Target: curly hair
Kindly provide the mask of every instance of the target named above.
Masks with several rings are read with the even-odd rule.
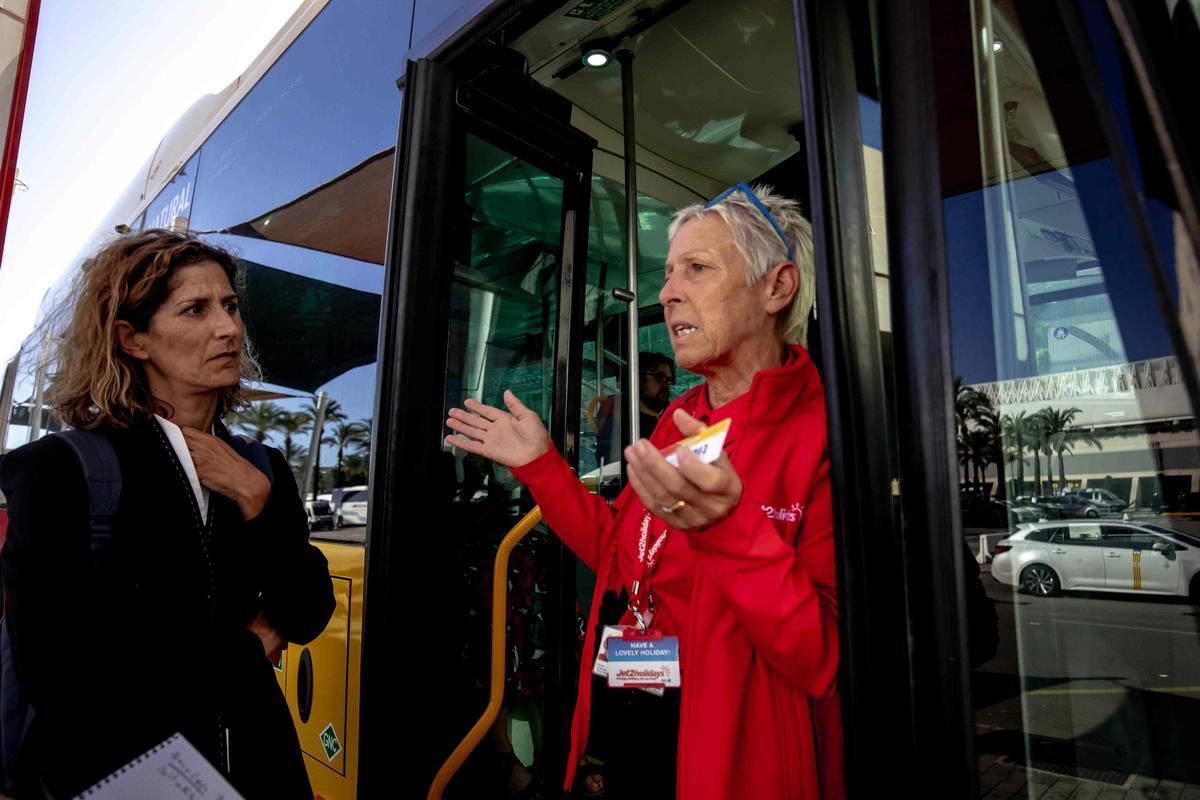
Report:
[[[150,229],[116,238],[85,260],[70,292],[55,316],[68,319],[60,334],[52,337],[48,353],[50,378],[47,398],[62,420],[73,427],[87,429],[104,426],[122,429],[150,418],[163,403],[151,396],[143,364],[125,352],[117,341],[117,322],[126,321],[139,331],[147,330],[152,316],[170,295],[176,273],[180,268],[211,261],[219,265],[240,297],[243,285],[237,261],[229,252],[186,234],[160,229]],[[220,390],[216,416],[246,406],[245,382],[260,380],[260,371],[245,337],[240,356],[240,383]]]

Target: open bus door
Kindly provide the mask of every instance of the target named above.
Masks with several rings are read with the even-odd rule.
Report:
[[[424,796],[443,761],[484,710],[489,690],[491,575],[497,544],[534,504],[528,492],[503,468],[445,446],[447,411],[470,397],[498,406],[509,388],[546,421],[558,451],[577,464],[582,366],[581,313],[584,291],[592,149],[596,142],[570,125],[571,104],[527,77],[521,56],[507,49],[490,47],[456,60],[453,68],[425,59],[409,63],[399,144],[384,312],[370,536],[367,555],[368,612],[365,616],[359,794],[363,796]],[[541,774],[549,797],[560,782],[576,655],[575,560],[547,529],[532,531],[514,553],[508,581],[507,644],[504,703],[497,725],[453,781],[447,796],[504,796],[517,758]],[[511,744],[518,754],[508,755],[509,729],[523,732]]]

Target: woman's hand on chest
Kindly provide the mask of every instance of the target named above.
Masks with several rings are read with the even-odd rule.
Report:
[[[645,505],[652,513],[677,530],[701,530],[722,521],[731,514],[741,500],[743,485],[727,454],[722,452],[718,459],[710,464],[705,464],[687,448],[680,448],[677,452],[680,467],[674,468],[654,446],[644,439],[625,449],[630,484]],[[680,409],[675,411],[674,422],[684,436],[694,435],[706,427],[703,423]]]
[[[218,437],[184,426],[182,430],[198,477],[202,485],[236,501],[246,521],[258,515],[265,506],[271,491],[270,482],[265,475]]]
[[[277,664],[281,653],[286,644],[285,640],[267,620],[264,614],[260,611],[247,627],[252,633],[256,634],[263,644],[264,654],[268,661]]]

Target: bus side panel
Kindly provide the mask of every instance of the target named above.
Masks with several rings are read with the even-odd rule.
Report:
[[[283,656],[282,671],[278,672],[297,731],[305,762],[315,795],[324,800],[351,800],[356,797],[359,712],[359,688],[365,549],[362,545],[331,542],[315,542],[328,559],[336,602],[334,614],[325,630],[307,646],[290,646]],[[307,678],[312,682],[312,693],[306,720],[301,719],[301,692]]]

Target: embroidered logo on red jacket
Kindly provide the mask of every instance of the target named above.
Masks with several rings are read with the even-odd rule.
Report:
[[[804,511],[804,506],[798,503],[794,503],[789,507],[776,507],[769,505],[762,505],[761,508],[771,520],[790,522],[797,522],[802,518]]]

